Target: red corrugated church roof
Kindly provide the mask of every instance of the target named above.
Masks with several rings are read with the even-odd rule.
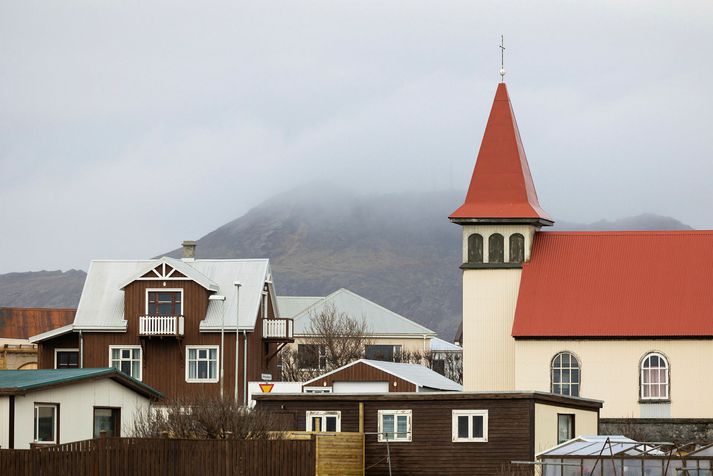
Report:
[[[512,334],[516,338],[567,337],[713,337],[713,231],[645,231],[641,232],[540,232],[535,235],[531,261],[524,263]]]
[[[455,220],[469,218],[516,218],[539,219],[551,222],[549,215],[540,207],[506,86],[504,83],[499,83],[485,131],[465,202],[449,218]]]

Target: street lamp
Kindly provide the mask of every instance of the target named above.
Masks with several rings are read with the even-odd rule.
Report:
[[[220,372],[220,397],[223,401],[224,391],[224,335],[225,313],[224,304],[227,296],[221,295],[211,295],[208,300],[218,301],[222,301],[221,308],[221,332],[220,355]]]
[[[240,290],[241,284],[239,281],[235,281],[234,284],[236,288],[236,338],[235,361],[235,393],[234,397],[237,404],[238,402],[238,373],[239,363],[238,359],[239,353],[239,304]],[[247,355],[247,349],[246,342],[244,342],[244,351]],[[246,371],[246,362],[244,362],[245,371]],[[245,372],[242,377],[246,378]]]

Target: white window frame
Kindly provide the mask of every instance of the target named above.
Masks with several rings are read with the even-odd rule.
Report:
[[[452,410],[452,442],[488,442],[488,410],[462,410]],[[472,416],[483,416],[483,437],[473,437],[473,431]],[[463,438],[458,436],[458,416],[468,416],[468,438]]]
[[[219,382],[220,376],[220,345],[193,345],[191,346],[186,346],[185,363],[185,379],[187,383],[215,383]],[[191,350],[199,350],[202,349],[215,349],[216,353],[216,374],[215,378],[189,378],[189,371],[190,367],[189,352]],[[196,362],[203,360],[196,358]],[[204,361],[210,362],[212,360],[210,359]]]
[[[323,418],[328,417],[336,417],[336,432],[341,432],[341,411],[306,411],[306,431],[310,432],[315,431],[312,427],[312,418],[317,417]],[[327,432],[326,430],[322,430],[319,432]],[[326,424],[322,426],[326,428]]]
[[[33,443],[38,444],[58,444],[59,440],[58,430],[59,404],[53,403],[35,403],[33,409]],[[53,441],[38,441],[36,438],[39,431],[38,426],[39,419],[37,417],[37,408],[53,408]]]
[[[180,313],[179,315],[183,316],[184,304],[184,288],[147,288],[145,291],[145,315],[149,315],[149,309],[148,311],[149,303],[149,292],[180,292],[181,306]]]
[[[77,348],[57,348],[55,349],[54,350],[54,369],[57,369],[57,354],[60,352],[77,352],[78,355],[79,353],[79,349]],[[81,361],[80,363],[78,359],[78,368],[82,367],[81,366]]]
[[[670,364],[667,357],[659,352],[647,352],[640,362],[640,399],[643,401],[666,401],[670,400]],[[665,370],[665,375],[666,379],[665,382],[656,383],[656,384],[644,382],[645,362],[654,356],[656,356],[665,363],[665,367],[654,367],[656,368],[649,367],[645,370]],[[655,385],[664,385],[666,396],[644,396],[644,388],[647,386],[651,387]]]
[[[570,351],[564,350],[555,354],[550,361],[550,392],[554,394],[565,396],[574,396],[572,390],[575,385],[577,388],[577,397],[581,396],[582,370],[581,362],[577,355]],[[555,367],[554,363],[558,356],[561,360],[566,353],[570,359],[570,363],[567,367],[560,363],[560,367]],[[561,375],[564,370],[569,371],[569,380],[563,383]],[[554,381],[554,375],[556,371],[560,371],[560,382],[556,384]],[[577,369],[578,375],[578,379],[573,382],[572,375],[572,371]],[[561,389],[563,385],[568,385],[569,389],[569,393],[563,393]],[[554,392],[554,385],[560,385],[560,393]],[[576,367],[572,365],[572,358],[576,363]]]
[[[383,420],[383,416],[390,415],[394,416],[394,438],[387,440],[391,443],[396,442],[412,442],[412,410],[378,410],[378,442],[387,442],[384,430]],[[398,426],[398,416],[402,416],[407,415],[407,435],[405,436],[397,434]]]
[[[139,376],[130,376],[137,380],[142,381],[143,367],[143,350],[140,345],[110,345],[108,353],[108,360],[109,364],[108,367],[114,368],[112,356],[112,350],[117,349],[133,349],[131,350],[139,349]],[[124,360],[120,358],[120,361]]]
[[[323,394],[332,393],[332,387],[330,386],[313,386],[311,387],[304,387],[303,389],[303,393],[316,394]]]
[[[316,370],[325,371],[327,366],[327,352],[326,345],[322,344],[316,344],[308,342],[302,344],[298,344],[297,351],[297,355],[299,370],[303,371],[312,370]],[[299,345],[313,345],[318,347],[317,358],[317,367],[313,368],[307,367],[303,367],[300,365],[301,363],[299,360]],[[319,365],[324,358],[324,365]]]

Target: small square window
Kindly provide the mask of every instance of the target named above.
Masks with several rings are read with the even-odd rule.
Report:
[[[341,411],[306,411],[306,431],[319,432],[341,432]]]
[[[401,441],[408,442],[412,441],[412,410],[378,410],[378,441],[382,442],[387,441]]]
[[[487,442],[488,414],[488,410],[452,410],[452,442]]]
[[[110,346],[109,351],[109,365],[126,374],[138,380],[142,380],[142,371],[141,348],[138,346],[128,346],[124,347],[120,346]]]
[[[218,373],[219,371],[218,346],[206,347],[187,346],[186,350],[187,356],[186,377],[186,381],[190,383],[214,383],[219,381]]]

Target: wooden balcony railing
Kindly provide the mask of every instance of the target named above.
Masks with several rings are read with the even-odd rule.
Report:
[[[144,336],[174,336],[176,337],[184,335],[184,317],[182,316],[143,315],[145,316],[140,316],[139,325],[139,335]]]
[[[288,318],[276,318],[274,319],[263,319],[263,339],[279,341],[293,341],[293,320]]]

